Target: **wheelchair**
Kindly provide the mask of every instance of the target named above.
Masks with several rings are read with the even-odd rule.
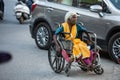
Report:
[[[62,73],[60,72],[65,71],[66,75],[69,76],[71,67],[73,62],[78,63],[75,65],[81,69],[81,70],[86,72],[89,71],[93,71],[97,74],[100,75],[104,73],[104,69],[101,66],[101,64],[99,52],[101,48],[97,46],[97,37],[95,33],[91,32],[87,32],[87,35],[86,32],[83,32],[81,38],[82,41],[87,42],[88,36],[89,34],[89,37],[92,42],[92,46],[94,46],[93,49],[90,50],[90,53],[92,53],[91,56],[92,54],[93,58],[91,62],[92,62],[92,66],[93,67],[89,68],[85,65],[83,63],[80,58],[76,59],[74,59],[74,61],[70,64],[67,63],[69,62],[72,55],[72,50],[73,44],[71,40],[65,40],[64,35],[65,34],[71,35],[68,33],[61,33],[61,34],[57,36],[57,40],[61,48],[61,52],[57,52],[56,49],[55,44],[56,43],[52,42],[50,47],[48,51],[48,57],[49,63],[52,69],[55,73]]]

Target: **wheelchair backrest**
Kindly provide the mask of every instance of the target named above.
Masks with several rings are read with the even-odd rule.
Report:
[[[63,49],[70,53],[72,52],[72,50],[73,44],[71,40],[66,40],[63,34],[61,33],[62,34],[58,35],[57,39],[59,44],[61,47]]]

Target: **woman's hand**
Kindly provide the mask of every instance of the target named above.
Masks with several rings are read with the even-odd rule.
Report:
[[[89,44],[89,45],[94,43],[90,40],[87,40],[87,44]]]
[[[56,51],[59,52],[60,52],[61,49],[57,41],[57,37],[56,39],[57,35],[54,35],[53,38],[54,42],[56,46]]]

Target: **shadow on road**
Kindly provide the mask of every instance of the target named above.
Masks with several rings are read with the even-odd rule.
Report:
[[[111,57],[110,57],[109,53],[104,51],[100,51],[100,57],[104,59],[108,60],[114,63],[115,63]]]
[[[103,59],[104,58],[111,60],[111,59],[108,52],[102,51],[100,51],[100,55]]]
[[[12,58],[11,54],[8,52],[0,51],[0,64],[10,61]]]

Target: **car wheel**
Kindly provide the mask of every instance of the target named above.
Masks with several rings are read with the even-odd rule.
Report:
[[[4,14],[0,9],[0,19],[3,20]]]
[[[3,17],[0,17],[1,20],[3,20]]]
[[[108,51],[111,57],[116,63],[120,64],[120,32],[117,33],[111,37],[111,38],[108,45]]]
[[[50,45],[52,38],[52,34],[51,33],[50,26],[46,23],[42,22],[38,24],[35,30],[35,41],[37,45],[40,49],[48,49]]]

